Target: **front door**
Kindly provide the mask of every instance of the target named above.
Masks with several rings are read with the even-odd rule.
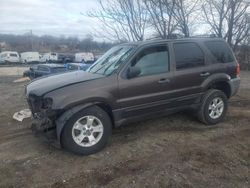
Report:
[[[119,91],[120,99],[118,100],[118,104],[122,110],[123,117],[136,115],[140,115],[157,111],[159,111],[165,108],[169,102],[170,95],[172,88],[172,82],[173,76],[170,68],[170,64],[171,59],[169,56],[169,52],[168,48],[166,44],[161,44],[142,48],[135,56],[132,60],[128,67],[136,67],[140,69],[140,74],[133,78],[119,78]]]

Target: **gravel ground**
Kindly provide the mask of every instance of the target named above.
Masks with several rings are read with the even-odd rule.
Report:
[[[152,120],[143,121],[127,125],[115,130],[111,140],[106,148],[98,153],[87,157],[79,156],[55,148],[34,137],[30,129],[30,120],[26,120],[22,123],[12,120],[13,113],[27,107],[24,97],[24,83],[12,83],[18,77],[8,76],[0,76],[0,117],[1,121],[0,126],[0,187],[115,187],[214,187],[250,187],[250,72],[242,72],[242,82],[240,92],[230,100],[229,112],[224,122],[214,127],[206,127],[192,116],[184,112]]]

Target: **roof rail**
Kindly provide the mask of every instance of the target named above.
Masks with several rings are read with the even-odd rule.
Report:
[[[184,36],[179,34],[169,34],[171,35],[167,35],[165,39],[173,39],[177,39],[184,38]],[[156,39],[161,40],[165,38],[163,38],[159,36],[155,36],[157,37],[152,37],[145,40],[158,40]]]
[[[145,39],[148,40],[158,40],[156,39],[160,40],[163,39],[163,38],[156,36],[157,37],[152,37]]]
[[[218,37],[214,34],[204,34],[202,35],[195,35],[188,38],[216,38]]]
[[[217,34],[208,34],[196,35],[188,37],[186,37],[180,34],[171,34],[167,36],[166,39],[175,39],[190,38],[219,38],[215,35]],[[157,36],[155,37],[148,38],[145,40],[161,40],[164,38]]]

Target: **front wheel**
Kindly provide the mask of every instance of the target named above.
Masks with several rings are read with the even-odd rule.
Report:
[[[198,112],[198,118],[204,123],[208,125],[213,125],[218,123],[222,121],[224,118],[226,114],[228,106],[228,100],[226,96],[222,91],[214,89],[210,89],[212,90],[207,91],[204,96],[202,100],[201,106]]]
[[[97,106],[93,106],[78,112],[72,116],[66,124],[63,130],[62,135],[62,144],[64,148],[68,150],[77,154],[85,155],[89,155],[97,152],[104,148],[110,137],[112,132],[112,126],[111,121],[107,113]]]

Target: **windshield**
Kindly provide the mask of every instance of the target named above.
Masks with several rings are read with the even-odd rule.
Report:
[[[105,75],[109,75],[119,68],[119,67],[127,58],[132,52],[134,48],[131,46],[118,46],[112,48],[107,52],[90,67],[87,71],[88,72]]]

